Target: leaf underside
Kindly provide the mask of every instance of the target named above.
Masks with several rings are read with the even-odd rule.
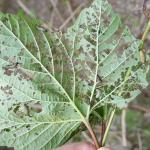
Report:
[[[40,150],[51,150],[64,143],[70,136],[73,132],[77,130],[81,123],[85,123],[88,119],[93,110],[107,103],[120,108],[124,107],[127,103],[134,99],[140,92],[139,87],[144,88],[149,84],[146,80],[146,72],[141,68],[138,49],[140,42],[134,38],[127,27],[122,25],[119,17],[112,9],[106,0],[95,0],[90,7],[83,10],[76,21],[73,26],[68,29],[67,33],[62,35],[58,33],[48,32],[39,27],[39,23],[34,20],[22,18],[18,16],[0,14],[0,125],[0,145],[12,146],[17,150],[31,150],[35,149]]]

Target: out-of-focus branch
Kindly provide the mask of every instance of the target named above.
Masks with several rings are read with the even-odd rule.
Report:
[[[34,17],[34,16],[27,6],[20,0],[17,0],[17,4],[23,9],[26,14],[32,17]]]
[[[73,13],[72,7],[71,6],[70,1],[67,1],[67,4],[68,10],[71,15],[73,15],[73,16],[72,19],[74,22],[75,20]]]
[[[121,119],[122,133],[122,143],[123,147],[127,147],[127,142],[126,129],[126,109],[123,109],[122,112]]]
[[[33,18],[35,17],[29,9],[21,0],[17,0],[18,5],[22,8],[27,15]],[[45,23],[42,24],[43,27],[48,29],[49,28],[47,24]]]
[[[142,141],[141,136],[139,130],[137,133],[138,142],[139,146],[139,150],[143,150]]]
[[[132,109],[146,113],[150,113],[150,109],[148,109],[142,106],[135,104],[131,104],[128,106],[131,110]]]
[[[84,2],[83,4],[82,4],[78,7],[77,7],[73,13],[68,17],[60,27],[59,29],[62,30],[66,27],[71,20],[73,20],[74,16],[80,11],[82,7],[86,5]]]
[[[57,7],[56,2],[55,4],[54,0],[50,0],[50,2],[53,7],[59,18],[62,23],[64,22],[64,20]]]

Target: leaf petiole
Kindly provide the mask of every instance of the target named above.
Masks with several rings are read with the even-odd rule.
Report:
[[[150,20],[149,20],[146,28],[144,32],[142,37],[143,45],[144,47],[144,42],[150,30]]]
[[[112,123],[116,110],[116,108],[114,108],[111,113],[107,126],[102,140],[102,144],[101,147],[103,147],[105,145],[107,137],[108,137],[108,133],[110,129]]]
[[[140,50],[139,48],[140,54],[140,58],[142,63],[145,63],[146,59],[144,47],[144,42],[150,30],[150,20],[149,20],[146,28],[144,32],[141,40],[142,40],[142,44],[140,46]]]
[[[85,126],[86,126],[90,134],[95,145],[98,150],[100,147],[96,136],[89,122],[85,122]]]

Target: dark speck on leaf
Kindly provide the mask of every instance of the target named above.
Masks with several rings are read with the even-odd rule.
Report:
[[[7,109],[9,110],[7,111],[10,111],[14,108],[11,107]]]
[[[3,129],[5,130],[3,131],[10,132],[10,128],[5,128],[7,129]]]
[[[29,128],[30,126],[31,125],[26,125],[26,128]]]
[[[90,44],[88,44],[87,47],[90,47]]]
[[[24,49],[22,49],[24,48],[20,49],[20,51],[18,55],[21,56],[25,55],[24,54]]]
[[[11,69],[7,69],[6,67],[4,74],[10,76],[12,75],[13,71]]]
[[[3,18],[2,19],[3,23],[4,22],[8,21],[8,19],[9,18],[5,17]]]
[[[10,86],[6,85],[8,86],[2,87],[2,85],[0,89],[7,95],[12,95],[13,93],[13,91],[12,91]]]
[[[17,62],[16,61],[15,66],[16,68],[20,66],[18,65],[21,65],[21,63]]]
[[[38,133],[35,133],[35,135],[38,135]]]
[[[8,101],[12,99],[10,97],[6,99],[8,100]]]
[[[16,106],[13,111],[16,113],[19,109],[19,106]]]

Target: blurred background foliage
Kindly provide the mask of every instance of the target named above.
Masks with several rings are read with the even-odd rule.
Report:
[[[142,94],[133,102],[128,106],[128,108],[122,111],[118,111],[115,117],[114,122],[109,135],[109,139],[107,144],[114,150],[150,150],[150,90],[150,86],[146,89],[142,90]],[[58,29],[62,31],[66,31],[67,27],[71,25],[80,12],[84,7],[88,6],[91,0],[0,0],[0,10],[1,12],[17,14],[25,14],[31,17],[42,19],[45,25],[49,27],[54,29]],[[140,39],[148,20],[147,20],[143,14],[143,0],[109,0],[113,7],[115,11],[119,13],[121,17],[123,22],[130,28],[132,32],[136,37]],[[90,141],[91,140],[87,132],[82,132],[82,134],[77,134],[73,140],[86,140]],[[150,34],[146,40],[146,45],[145,49],[150,51]],[[100,124],[98,124],[95,130],[97,133],[100,132]]]

